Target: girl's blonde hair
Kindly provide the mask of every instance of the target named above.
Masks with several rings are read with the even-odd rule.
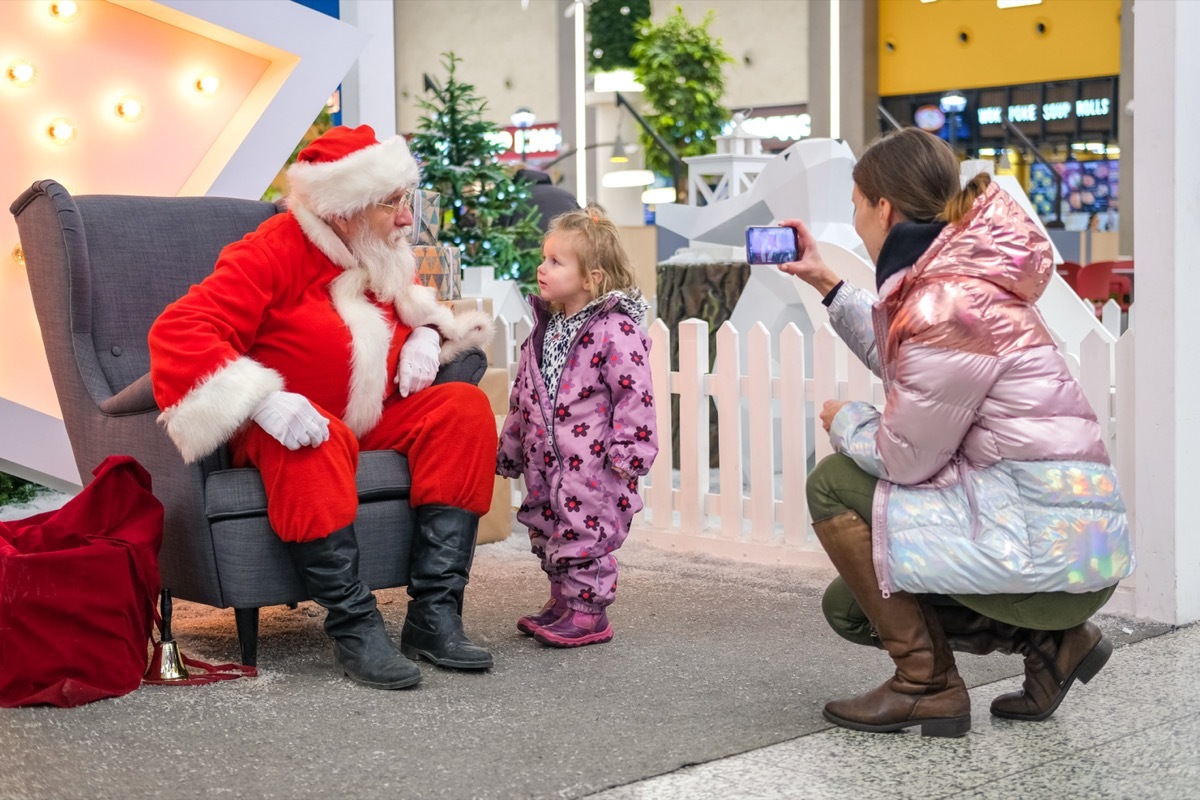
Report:
[[[945,221],[955,225],[964,218],[978,196],[984,192],[990,183],[990,176],[984,172],[979,174],[960,189],[959,158],[944,140],[914,127],[883,134],[867,147],[853,169],[853,180],[865,198],[874,206],[884,196],[904,218],[917,222]]]
[[[599,206],[589,204],[586,208],[562,213],[552,220],[545,236],[557,234],[572,234],[575,253],[584,279],[590,281],[593,269],[600,272],[600,278],[592,288],[592,299],[616,290],[625,291],[636,287],[636,280],[628,257],[620,242],[618,231],[614,223],[606,217]]]

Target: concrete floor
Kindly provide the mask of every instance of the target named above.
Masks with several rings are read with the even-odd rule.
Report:
[[[1019,677],[973,688],[972,732],[959,739],[926,739],[914,733],[870,734],[834,728],[592,795],[590,800],[680,800],[705,797],[742,798],[836,798],[873,799],[997,798],[1197,798],[1200,794],[1200,698],[1195,691],[1196,665],[1200,660],[1200,626],[1195,625],[1116,650],[1106,668],[1088,685],[1075,685],[1054,716],[1042,723],[1024,723],[992,718],[987,710],[991,697],[1020,687]]]
[[[1139,629],[1141,621],[1108,620],[1108,634],[1119,645],[1105,669],[1088,685],[1076,685],[1053,717],[1039,724],[992,719],[987,710],[991,698],[1020,686],[1020,678],[988,678],[979,667],[997,668],[996,659],[965,660],[966,674],[972,674],[973,730],[962,739],[929,739],[910,732],[880,735],[854,732],[823,725],[817,713],[831,686],[814,692],[813,719],[803,735],[726,758],[709,759],[651,778],[621,784],[621,769],[604,768],[609,780],[564,790],[560,776],[490,794],[483,783],[459,783],[460,796],[587,797],[596,800],[674,800],[678,798],[1014,798],[1200,798],[1200,695],[1193,691],[1200,654],[1200,624],[1157,636]],[[6,754],[0,754],[0,800],[49,797],[209,797],[215,795],[216,772],[204,773],[230,754],[209,762],[192,752],[190,776],[164,782],[130,780],[138,771],[113,776],[109,792],[99,780],[132,752],[177,738],[190,743],[205,715],[228,704],[262,706],[287,687],[304,692],[315,708],[345,708],[348,703],[372,701],[360,713],[385,716],[385,730],[396,725],[385,704],[424,698],[431,714],[446,711],[441,685],[463,679],[433,672],[421,693],[378,699],[329,676],[327,666],[299,659],[285,682],[268,669],[257,684],[176,695],[144,692],[71,711],[49,709],[10,711],[0,716],[0,741],[6,741]],[[519,536],[481,552],[474,589],[480,597],[505,598],[509,607],[495,609],[496,643],[515,672],[534,668],[510,626],[519,609],[539,598],[536,588],[524,588],[530,563]],[[844,660],[861,649],[811,639],[806,652],[815,661],[841,665],[842,680],[854,684],[883,673],[877,653],[862,652],[862,665]],[[720,587],[760,582],[776,591],[789,579],[785,571],[714,562],[686,566]],[[635,596],[644,587],[661,589],[678,557],[631,547],[628,591]],[[183,728],[136,739],[156,713],[182,710],[191,711]],[[373,779],[360,786],[341,778],[344,796],[418,796]],[[240,780],[244,796],[287,796],[297,788],[277,773],[267,779],[273,790]],[[228,639],[228,630],[211,639],[206,628],[180,620],[196,648]],[[103,768],[68,765],[99,742],[108,748]],[[306,636],[310,661],[323,640],[315,624],[286,620]],[[610,650],[573,654],[595,658],[595,670],[623,656],[615,644]],[[499,765],[512,760],[522,749],[518,735],[494,753]],[[330,796],[319,779],[308,776],[306,796]],[[630,619],[621,640],[636,640],[637,628]],[[482,602],[472,620],[487,633]],[[562,654],[539,654],[540,669]],[[311,725],[297,725],[298,737],[313,735]],[[320,692],[333,692],[338,696],[323,707]],[[63,731],[87,741],[81,751]],[[160,708],[163,697],[172,699],[169,709]],[[387,773],[381,766],[363,775]],[[257,729],[261,718],[244,722]],[[500,668],[491,680],[503,682]]]

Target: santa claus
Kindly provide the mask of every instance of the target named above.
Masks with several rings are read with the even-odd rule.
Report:
[[[467,383],[432,384],[439,366],[466,349],[486,344],[492,320],[479,311],[457,317],[436,301],[432,291],[415,283],[415,262],[409,245],[418,168],[402,136],[379,143],[372,128],[334,128],[305,147],[288,171],[289,208],[222,252],[211,275],[164,311],[150,330],[151,377],[164,428],[189,462],[227,445],[235,466],[253,465],[262,472],[272,527],[284,542],[313,599],[328,610],[325,628],[334,642],[335,659],[347,676],[364,685],[393,690],[418,683],[417,656],[452,669],[487,669],[493,664],[490,652],[470,642],[462,631],[461,607],[479,519],[490,507],[496,440],[494,417],[483,391]],[[387,636],[374,598],[358,575],[358,551],[352,525],[357,509],[355,474],[359,449],[393,449],[407,456],[412,472],[411,500],[417,523],[411,548],[409,606],[399,650]]]

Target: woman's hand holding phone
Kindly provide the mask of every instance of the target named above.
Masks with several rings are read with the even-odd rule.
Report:
[[[815,288],[823,296],[833,289],[841,280],[822,260],[815,240],[800,219],[788,219],[780,221],[780,225],[795,229],[798,243],[799,257],[797,261],[778,264],[779,269],[802,280]]]

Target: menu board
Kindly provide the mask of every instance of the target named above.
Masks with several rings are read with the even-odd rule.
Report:
[[[1092,213],[1118,209],[1119,191],[1119,160],[1096,160],[1080,162],[1072,161],[1055,165],[1062,176],[1062,199],[1066,201],[1066,211]],[[1030,170],[1030,198],[1039,215],[1045,218],[1053,217],[1054,180],[1050,168],[1040,163],[1034,163]]]

